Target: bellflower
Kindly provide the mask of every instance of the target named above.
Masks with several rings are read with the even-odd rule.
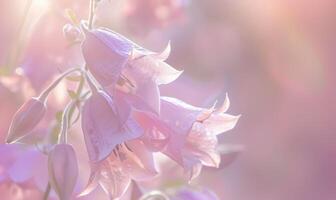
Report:
[[[85,141],[88,151],[91,162],[96,162],[101,161],[110,155],[113,150],[117,145],[121,144],[126,141],[139,137],[142,133],[142,129],[138,126],[136,122],[130,118],[126,120],[125,124],[121,122],[116,111],[114,103],[109,95],[102,91],[95,91],[89,99],[85,101],[83,108],[82,115],[82,128],[84,135]]]
[[[120,145],[115,149],[113,153],[109,155],[106,159],[99,163],[93,163],[91,169],[92,170],[88,185],[81,195],[85,195],[89,193],[94,190],[99,184],[105,192],[109,195],[110,199],[117,199],[124,195],[132,180],[137,181],[142,181],[152,177],[156,175],[157,173],[154,162],[152,153],[147,150],[143,143],[139,140],[132,140]]]
[[[160,140],[156,136],[165,138],[160,150],[169,157],[184,167],[186,171],[190,172],[190,179],[195,178],[200,172],[203,165],[213,167],[219,167],[220,161],[220,154],[217,150],[217,135],[233,128],[239,119],[239,116],[233,116],[225,113],[229,106],[229,100],[227,99],[221,107],[217,109],[212,108],[208,109],[196,107],[187,104],[180,100],[168,97],[161,97],[161,113],[159,118],[142,113],[136,113],[134,118],[138,119],[142,127],[146,130],[145,133],[146,137],[152,138],[154,140]]]
[[[101,28],[88,30],[84,27],[86,38],[82,45],[82,52],[89,69],[92,74],[97,80],[109,93],[113,94],[115,89],[118,89],[127,96],[126,100],[130,102],[135,108],[148,110],[155,113],[159,113],[159,94],[158,85],[163,84],[167,84],[175,80],[182,72],[173,68],[165,62],[170,52],[170,44],[165,50],[160,53],[155,53],[143,48],[121,35],[110,30]]]

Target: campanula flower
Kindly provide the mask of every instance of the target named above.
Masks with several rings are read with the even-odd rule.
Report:
[[[102,29],[87,30],[83,25],[83,30],[85,30],[85,35],[86,37],[82,45],[82,50],[84,58],[89,69],[92,74],[102,86],[114,85],[118,80],[122,70],[131,54],[133,48],[131,43],[127,42],[123,37],[118,34]]]
[[[148,110],[155,113],[159,113],[160,104],[159,101],[159,92],[158,85],[163,84],[167,84],[178,78],[182,72],[175,69],[165,62],[170,52],[170,44],[166,49],[159,53],[152,52],[138,45],[121,35],[110,30],[101,28],[99,29],[87,30],[83,24],[86,37],[82,45],[82,52],[89,69],[92,74],[97,80],[110,94],[115,95],[113,90],[117,89],[124,93],[127,97],[125,101],[129,101],[135,108],[143,110]]]
[[[165,143],[161,147],[162,152],[182,166],[183,166],[186,171],[190,172],[190,179],[196,177],[200,172],[203,165],[213,167],[219,167],[220,161],[220,154],[217,149],[217,135],[233,128],[239,119],[239,116],[233,116],[225,113],[229,106],[228,98],[220,108],[216,109],[212,108],[208,109],[191,106],[180,100],[169,97],[161,97],[161,113],[158,119],[155,116],[142,113],[136,113],[135,118],[138,119],[142,127],[146,130],[145,135],[155,139],[155,135],[161,137],[163,134]]]
[[[106,159],[101,162],[92,165],[92,170],[90,179],[88,184],[85,190],[80,195],[85,195],[89,193],[94,190],[99,184],[105,192],[109,195],[110,199],[118,199],[124,195],[132,180],[137,181],[142,181],[154,177],[157,173],[153,159],[152,153],[147,150],[143,143],[139,140],[133,140],[120,145],[115,149],[113,153],[109,155]]]
[[[93,162],[101,161],[110,155],[117,145],[121,144],[126,141],[139,137],[143,133],[142,129],[138,126],[136,122],[130,118],[124,123],[121,123],[115,107],[114,103],[109,95],[102,91],[95,91],[89,99],[86,100],[83,107],[82,116],[82,128],[84,135],[85,141],[88,151],[90,159]]]

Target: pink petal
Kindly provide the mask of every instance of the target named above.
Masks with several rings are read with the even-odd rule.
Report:
[[[148,149],[153,152],[157,152],[162,151],[164,147],[168,144],[170,138],[159,131],[154,127],[152,128],[154,129],[148,129],[145,133],[141,139]]]
[[[161,112],[160,119],[168,124],[171,128],[177,132],[179,132],[184,135],[188,133],[192,127],[193,123],[197,120],[198,116],[202,113],[204,109],[192,106],[180,100],[174,98],[168,97],[161,97]]]
[[[110,34],[110,33],[106,31],[96,30],[91,31],[86,31],[86,38],[83,43],[82,46],[83,55],[90,71],[100,84],[104,86],[113,85],[118,81],[121,72],[127,61],[129,56],[132,49],[131,45],[124,42],[121,38],[114,34]]]
[[[82,116],[82,128],[84,136],[90,159],[90,160],[95,162],[100,161],[109,156],[112,151],[116,146],[118,144],[120,144],[128,140],[133,139],[139,137],[142,133],[141,129],[135,122],[130,119],[126,122],[125,127],[121,124],[115,111],[111,104],[111,99],[101,91],[94,94],[85,102],[83,109]]]
[[[117,94],[116,92],[117,98],[123,99],[123,101],[129,102],[130,105],[134,108],[141,111],[151,112],[152,113],[158,115],[160,111],[159,89],[157,85],[153,81],[149,80],[147,81],[143,81],[140,83],[138,83],[137,88],[133,91],[128,93],[126,92],[120,91],[119,90]]]
[[[199,122],[195,123],[193,129],[190,133],[187,138],[187,141],[184,149],[184,153],[198,160],[204,165],[214,167],[218,167],[220,162],[220,155],[216,150],[218,142],[216,135],[214,135],[210,133],[205,129],[203,124]]]
[[[171,135],[173,135],[172,131],[173,131],[167,124],[162,121],[156,116],[149,113],[141,112],[133,112],[133,117],[145,131],[144,135],[140,138],[146,146],[147,148],[153,152],[162,151],[164,147],[168,144],[170,136]]]
[[[127,149],[123,150],[127,152],[127,159],[123,162],[123,166],[125,166],[132,178],[132,179],[140,181],[144,180],[148,180],[149,178],[153,178],[154,176],[158,174],[154,161],[153,155],[152,152],[148,151],[146,147],[142,142],[141,140],[134,140],[127,142],[127,144],[128,148],[130,148],[131,152]]]
[[[49,158],[48,162],[49,168],[50,183],[52,187],[58,195],[61,200],[70,200],[77,181],[78,175],[78,169],[77,158],[74,150],[72,146],[67,144],[57,144],[54,148],[49,154]]]
[[[183,165],[182,151],[181,151],[185,143],[187,137],[193,125],[198,117],[203,111],[203,109],[192,106],[184,102],[177,99],[166,97],[161,97],[161,115],[160,119],[166,123],[172,131],[168,134],[170,135],[170,140],[168,144],[164,153],[177,162],[182,165]]]
[[[184,71],[179,71],[162,61],[154,58],[154,57],[150,55],[146,56],[146,55],[141,57],[133,59],[129,61],[129,65],[124,69],[124,73],[128,76],[132,76],[139,75],[143,77],[144,78],[150,78],[154,80],[158,85],[163,84],[167,84],[172,82],[178,78],[183,72]]]
[[[101,175],[99,181],[99,183],[103,189],[107,194],[109,194],[110,199],[117,199],[124,195],[129,186],[131,182],[131,179],[129,174],[125,172],[125,171],[120,160],[113,154],[110,155],[103,163],[100,169],[100,173]]]
[[[115,106],[117,111],[118,117],[122,126],[127,121],[131,114],[132,109],[131,108],[130,104],[125,100],[123,95],[121,91],[115,90],[114,91],[114,96],[113,94],[115,105],[117,106]]]
[[[215,114],[211,115],[208,119],[203,122],[203,124],[207,127],[208,131],[215,135],[217,135],[230,130],[234,128],[240,117],[240,115],[238,116],[234,116],[226,114],[221,113],[219,114]]]
[[[92,171],[89,178],[88,182],[84,189],[78,196],[79,197],[84,196],[89,194],[94,190],[95,190],[98,185],[99,185],[99,181],[100,177],[99,171],[90,169],[92,170]]]
[[[226,92],[226,96],[224,101],[221,107],[217,110],[215,111],[219,113],[224,113],[229,109],[230,105],[230,101],[227,93]]]
[[[183,165],[183,160],[181,151],[184,145],[186,138],[192,127],[193,123],[197,120],[199,115],[204,111],[204,109],[192,106],[181,101],[180,100],[168,97],[161,97],[161,106],[160,117],[155,116],[148,113],[143,113],[139,112],[133,114],[136,119],[146,131],[146,134],[144,135],[145,143],[147,143],[147,146],[155,146],[155,144],[151,145],[148,145],[148,139],[146,142],[146,138],[153,138],[155,142],[155,137],[155,135],[160,136],[156,132],[161,133],[163,137],[158,137],[157,139],[162,139],[162,144],[166,144],[163,152],[172,159],[179,163],[179,164]],[[165,140],[169,138],[169,142]]]
[[[171,45],[170,41],[169,41],[166,47],[162,52],[152,55],[152,57],[155,59],[159,59],[157,60],[163,61],[167,60],[170,54],[171,50]]]

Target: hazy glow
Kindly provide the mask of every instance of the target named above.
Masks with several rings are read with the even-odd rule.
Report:
[[[33,5],[34,9],[38,10],[42,10],[43,11],[49,8],[50,4],[50,1],[48,0],[33,0]]]

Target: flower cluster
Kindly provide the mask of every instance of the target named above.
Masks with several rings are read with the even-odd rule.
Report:
[[[230,103],[228,97],[221,106],[215,105],[209,108],[194,107],[176,98],[161,96],[159,86],[163,84],[169,84],[178,78],[182,73],[165,62],[171,51],[170,44],[160,52],[154,52],[144,48],[120,34],[109,29],[101,27],[92,27],[92,21],[76,24],[68,24],[63,27],[64,34],[67,39],[81,44],[81,52],[85,63],[82,67],[70,69],[65,72],[48,87],[37,97],[32,98],[25,102],[14,115],[9,130],[7,141],[8,145],[0,146],[0,151],[11,152],[17,156],[7,158],[15,160],[8,161],[4,158],[0,159],[0,181],[5,180],[19,183],[28,180],[33,180],[44,188],[48,181],[48,188],[52,188],[61,200],[67,200],[72,198],[78,180],[79,172],[76,152],[72,144],[68,140],[68,131],[80,116],[82,131],[88,155],[91,174],[87,185],[79,195],[87,195],[99,186],[106,192],[111,199],[117,199],[123,196],[132,182],[148,180],[154,177],[159,173],[157,169],[154,154],[160,152],[176,162],[185,170],[191,180],[198,176],[203,166],[219,168],[221,157],[218,145],[217,135],[232,129],[240,117],[226,114]],[[69,91],[70,101],[63,110],[56,141],[44,145],[42,153],[35,148],[21,146],[13,143],[23,142],[44,119],[49,108],[47,104],[50,94],[64,78],[74,78],[73,73],[78,77],[78,91]],[[49,180],[40,180],[35,177],[36,171],[41,168],[41,172],[47,169]],[[29,168],[23,169],[19,162],[24,162],[32,164]],[[78,110],[78,117],[74,121],[73,114]],[[24,148],[29,149],[23,154]]]

